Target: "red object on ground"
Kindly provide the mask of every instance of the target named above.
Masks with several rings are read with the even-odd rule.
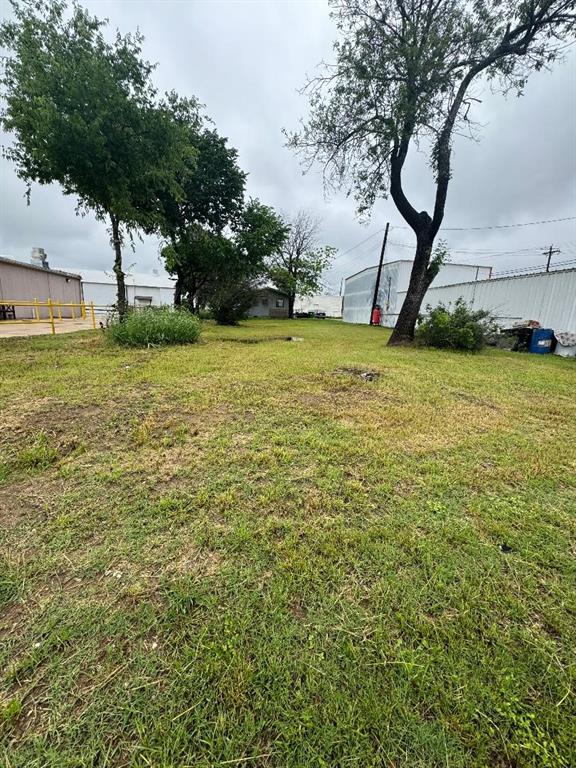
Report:
[[[381,312],[380,308],[377,307],[373,309],[371,319],[371,324],[374,325],[380,325],[381,319]]]

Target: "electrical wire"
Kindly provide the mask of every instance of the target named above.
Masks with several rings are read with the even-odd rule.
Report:
[[[474,231],[515,228],[571,221],[576,221],[576,216],[561,218],[510,224],[496,225],[489,225],[474,227],[442,227],[439,231]],[[340,259],[384,231],[385,228],[381,228],[338,255],[336,258]],[[467,252],[488,253],[488,249],[480,249],[476,252],[471,249],[463,249],[457,250],[452,251],[462,253]],[[396,245],[399,247],[406,247],[413,248],[414,244],[401,243],[389,240],[390,245]],[[390,225],[390,230],[397,229],[402,229],[407,230],[412,228],[406,225]],[[493,255],[509,255],[495,252]]]
[[[546,272],[546,264],[538,265],[530,266],[508,270],[499,271],[493,273],[493,277],[502,277],[522,274],[535,272],[536,273]],[[548,272],[557,271],[558,269],[562,269],[576,263],[576,259],[572,259],[561,262],[551,263]]]
[[[474,231],[499,229],[514,228],[563,222],[576,220],[576,216],[528,222],[497,225],[487,225],[471,227],[441,227],[439,231]],[[400,229],[412,229],[408,226],[404,225],[394,225],[393,228]]]

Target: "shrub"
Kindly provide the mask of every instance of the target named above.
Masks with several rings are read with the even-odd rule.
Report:
[[[236,325],[238,321],[247,317],[250,309],[254,304],[256,295],[255,289],[251,281],[241,280],[237,282],[225,282],[215,289],[210,298],[209,307],[212,316],[219,325]]]
[[[456,302],[452,310],[441,304],[434,308],[427,307],[427,315],[416,330],[416,339],[418,343],[426,346],[473,351],[479,351],[486,345],[488,337],[494,332],[494,325],[493,320],[489,312],[485,310],[479,310],[473,311],[461,297]]]
[[[193,343],[197,341],[201,331],[201,327],[199,319],[187,310],[183,308],[163,307],[149,307],[142,309],[131,309],[122,322],[116,319],[112,321],[106,330],[107,336],[115,343],[126,346],[145,347],[160,345]]]

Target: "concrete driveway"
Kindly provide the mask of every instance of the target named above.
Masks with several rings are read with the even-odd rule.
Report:
[[[42,335],[48,335],[52,334],[52,329],[49,321],[35,322],[17,321],[19,322],[7,321],[0,321],[0,338],[24,337]],[[65,319],[61,321],[55,321],[55,328],[56,334],[69,333],[77,331],[88,330],[93,328],[91,319]]]

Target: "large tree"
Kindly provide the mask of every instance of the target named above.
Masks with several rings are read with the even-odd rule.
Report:
[[[244,194],[246,174],[238,167],[237,151],[227,145],[227,139],[219,135],[201,111],[201,107],[195,99],[182,98],[173,92],[168,94],[164,105],[186,136],[189,143],[197,152],[181,165],[178,174],[178,188],[174,190],[166,188],[159,198],[162,213],[160,230],[168,246],[163,250],[170,272],[176,276],[174,303],[180,305],[185,291],[193,299],[196,294],[195,281],[201,287],[209,258],[217,258],[218,251],[224,255],[227,250],[225,233],[239,225],[244,207]],[[196,279],[193,274],[194,250],[198,250],[197,261],[200,266]]]
[[[178,237],[161,251],[168,271],[177,276],[180,283],[181,298],[194,312],[209,304],[213,294],[221,289],[223,284],[240,283],[257,279],[265,273],[265,261],[281,247],[287,233],[286,226],[274,210],[256,200],[249,200],[239,213],[232,227],[228,228],[225,233],[212,231],[205,226],[194,224],[180,231]]]
[[[122,256],[122,244],[125,236],[139,229],[149,233],[157,228],[159,211],[155,202],[162,190],[170,189],[174,195],[178,194],[176,171],[185,158],[191,158],[194,152],[168,109],[156,103],[154,90],[150,81],[152,66],[142,59],[140,35],[116,35],[111,43],[102,34],[107,22],[91,16],[77,4],[68,7],[65,2],[19,2],[12,0],[13,18],[0,25],[0,44],[8,50],[1,82],[6,103],[3,126],[14,135],[14,142],[5,152],[15,163],[18,176],[30,186],[33,181],[43,184],[59,182],[65,194],[77,197],[79,212],[93,211],[98,219],[109,223],[118,293],[117,302],[121,317],[126,310],[126,295]]]
[[[271,258],[269,264],[269,276],[276,287],[288,296],[289,317],[293,318],[296,295],[311,296],[320,290],[322,273],[331,264],[336,250],[329,246],[319,246],[320,221],[308,211],[301,210],[286,222],[288,234],[283,244]]]
[[[548,66],[561,55],[566,42],[574,34],[576,0],[332,0],[341,40],[335,44],[336,61],[323,75],[308,84],[311,101],[311,115],[300,133],[290,137],[290,144],[302,152],[308,161],[321,160],[328,184],[349,186],[355,195],[361,212],[367,213],[378,198],[389,195],[416,237],[415,255],[408,291],[389,343],[394,344],[411,341],[424,295],[438,270],[432,258],[434,242],[443,221],[451,171],[452,142],[455,131],[468,122],[473,111],[474,87],[481,79],[504,91],[514,89],[520,94],[530,73]],[[427,147],[436,189],[429,211],[415,209],[404,186],[402,174],[411,146]]]

